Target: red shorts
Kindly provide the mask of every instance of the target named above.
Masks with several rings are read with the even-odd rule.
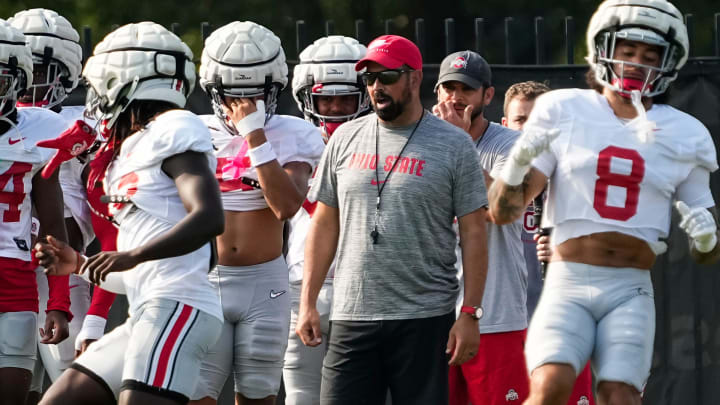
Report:
[[[473,405],[520,404],[529,396],[529,380],[524,353],[526,330],[487,334],[481,334],[481,341],[477,355],[463,365],[450,367],[449,376],[449,405],[466,405],[471,402]]]
[[[29,311],[37,313],[39,304],[35,268],[32,262],[13,258],[0,257],[0,312],[18,312]]]

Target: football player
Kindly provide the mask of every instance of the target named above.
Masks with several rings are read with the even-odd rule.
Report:
[[[89,347],[49,389],[41,403],[48,404],[88,403],[153,404],[187,403],[197,381],[199,363],[221,332],[222,314],[217,295],[206,277],[212,260],[211,240],[223,230],[220,195],[214,176],[215,161],[209,132],[201,120],[192,113],[181,110],[196,81],[191,50],[177,36],[156,23],[144,22],[123,26],[112,32],[96,46],[93,56],[88,59],[83,74],[88,83],[87,110],[108,129],[108,140],[96,159],[89,177],[96,176],[95,170],[105,172],[105,187],[109,193],[109,213],[119,226],[117,251],[100,253],[87,259],[68,246],[49,237],[49,243],[37,245],[37,257],[50,274],[80,273],[93,282],[128,295],[130,319]]]
[[[282,254],[283,242],[283,222],[294,216],[304,201],[309,179],[325,147],[320,133],[312,124],[295,117],[274,114],[279,93],[287,84],[287,66],[279,38],[266,28],[255,23],[235,21],[219,28],[207,38],[201,59],[200,84],[210,98],[215,114],[202,117],[211,132],[217,160],[216,176],[221,188],[226,230],[217,240],[219,264],[210,272],[209,279],[220,295],[225,322],[219,339],[202,362],[198,387],[191,399],[204,404],[215,403],[228,376],[233,374],[237,404],[273,404],[279,389],[290,319],[290,300],[287,264]]]
[[[63,217],[63,201],[57,173],[46,180],[39,172],[53,156],[53,150],[36,146],[37,142],[50,138],[64,131],[66,124],[58,115],[47,110],[36,108],[17,110],[16,101],[33,81],[33,67],[32,56],[22,32],[0,19],[0,336],[0,404],[25,404],[38,345],[37,322],[39,305],[37,283],[34,271],[36,266],[31,260],[31,223],[34,209],[41,224],[40,237],[51,234],[64,241],[67,237]],[[41,328],[41,343],[56,344],[67,337],[70,317],[68,278],[50,276],[46,282],[52,286],[53,293],[47,303],[47,316]]]
[[[504,126],[521,131],[534,105],[536,98],[551,90],[546,84],[533,81],[514,83],[506,92],[503,109],[504,115],[501,121]],[[528,318],[531,318],[542,288],[541,266],[535,241],[549,240],[549,236],[541,236],[536,231],[538,224],[530,222],[529,218],[533,218],[534,206],[538,199],[535,199],[524,215],[522,239],[524,243],[524,255],[528,272],[528,298],[527,302]],[[594,405],[594,400],[591,368],[589,362],[585,367],[576,380],[567,405]]]
[[[18,101],[18,107],[42,107],[61,114],[68,122],[68,126],[82,118],[84,107],[61,107],[62,103],[78,84],[82,67],[82,49],[79,43],[79,34],[66,19],[54,11],[45,9],[31,9],[17,13],[7,22],[24,33],[33,58],[33,81],[28,90]],[[75,356],[74,343],[90,304],[90,283],[75,275],[70,275],[70,309],[74,316],[69,326],[70,338],[55,346],[39,345],[39,356],[35,366],[28,404],[38,403],[46,369],[52,382],[71,364]],[[63,194],[65,221],[70,245],[82,253],[94,238],[85,189],[81,176],[87,156],[81,155],[60,165],[59,179]],[[49,292],[47,278],[39,266],[36,272],[40,301],[40,310],[38,314],[38,324],[41,328],[45,321],[45,313]]]
[[[298,107],[308,121],[320,129],[326,142],[341,124],[356,118],[370,111],[367,91],[354,67],[355,63],[365,56],[366,48],[355,39],[343,36],[330,36],[318,39],[299,54],[300,63],[294,67],[292,90]],[[332,301],[333,264],[319,294],[318,309],[321,319],[321,343],[314,347],[304,345],[295,331],[298,313],[303,271],[305,242],[311,218],[317,203],[306,200],[291,221],[286,259],[290,270],[291,323],[283,370],[283,379],[286,396],[285,401],[287,405],[319,404],[322,363],[327,347],[330,308]]]
[[[687,59],[689,46],[682,14],[669,2],[662,0],[605,0],[590,20],[587,39],[594,90],[573,89],[552,91],[539,97],[501,177],[490,190],[490,210],[495,218],[506,223],[518,217],[550,179],[542,226],[554,227],[551,242],[554,248],[544,288],[528,332],[526,355],[531,377],[531,392],[527,404],[562,404],[567,401],[575,378],[591,355],[598,382],[599,403],[638,404],[650,369],[655,325],[653,293],[649,270],[657,256],[667,248],[662,239],[668,235],[671,209],[674,204],[682,216],[681,227],[689,234],[692,256],[701,263],[715,262],[719,256],[715,205],[708,185],[710,173],[718,168],[715,147],[707,129],[696,119],[659,101]]]

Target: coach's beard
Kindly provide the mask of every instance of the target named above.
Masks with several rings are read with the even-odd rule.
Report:
[[[391,122],[398,118],[404,111],[406,105],[410,102],[411,94],[409,88],[405,88],[402,93],[402,97],[399,101],[395,101],[392,97],[381,91],[374,92],[371,99],[373,108],[379,118],[384,121]],[[380,104],[385,104],[381,107],[377,106]]]

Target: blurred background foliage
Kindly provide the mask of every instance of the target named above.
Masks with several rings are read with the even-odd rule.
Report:
[[[511,62],[517,64],[532,64],[535,60],[534,17],[541,16],[544,20],[545,63],[565,63],[564,17],[573,15],[575,22],[575,63],[582,63],[585,54],[584,33],[591,14],[599,4],[598,0],[465,0],[458,1],[376,0],[357,1],[343,0],[245,0],[241,1],[213,0],[180,1],[170,0],[126,0],[122,1],[78,0],[0,0],[0,17],[6,18],[23,9],[38,7],[54,9],[69,19],[82,35],[82,27],[91,27],[93,45],[99,42],[115,25],[150,20],[169,27],[174,23],[179,23],[177,32],[191,47],[198,60],[202,46],[201,22],[209,22],[212,30],[233,20],[252,20],[268,27],[281,38],[289,61],[297,58],[296,20],[305,20],[306,32],[304,45],[325,34],[325,21],[332,20],[336,34],[355,36],[355,20],[364,19],[366,30],[365,42],[385,32],[386,21],[390,20],[392,33],[414,38],[414,21],[418,18],[425,19],[426,41],[423,55],[427,62],[438,63],[445,54],[444,18],[455,18],[455,51],[474,47],[474,18],[484,17],[483,53],[490,63],[499,64],[505,61],[504,17],[513,17],[510,27]],[[720,13],[720,0],[677,0],[673,3],[685,14],[693,14],[693,28],[690,36],[694,55],[713,56],[715,47],[714,30],[716,13]]]

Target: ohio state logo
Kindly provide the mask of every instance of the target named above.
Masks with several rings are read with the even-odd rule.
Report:
[[[467,62],[465,58],[461,56],[457,56],[454,60],[451,65],[454,68],[458,69],[462,68],[466,68],[467,64]]]
[[[73,156],[77,156],[84,152],[87,148],[87,143],[83,140],[82,143],[77,143],[72,146],[71,151],[71,155]]]

